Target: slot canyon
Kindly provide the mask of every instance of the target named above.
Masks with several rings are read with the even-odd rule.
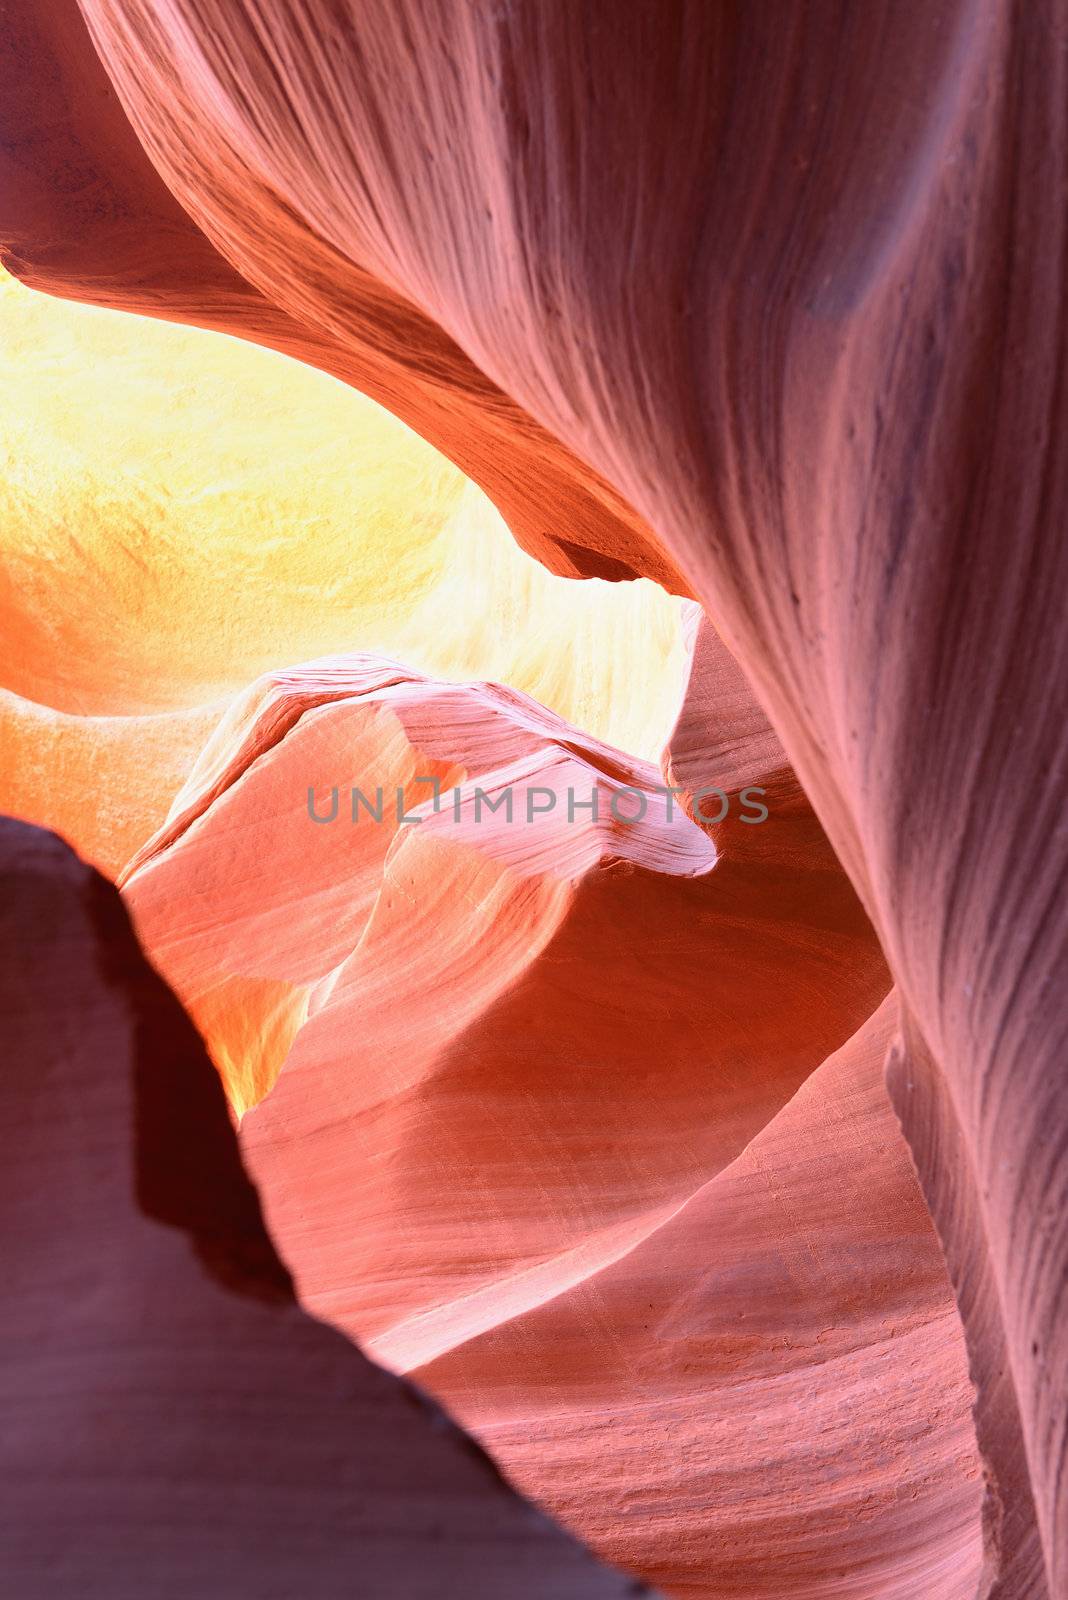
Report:
[[[1068,0],[14,0],[0,6],[0,450],[0,1075],[4,1265],[1,1591],[15,1600],[949,1600],[1068,1600]]]

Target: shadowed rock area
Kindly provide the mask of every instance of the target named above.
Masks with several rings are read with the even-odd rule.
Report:
[[[572,1600],[609,1600],[647,1591],[606,1571],[510,1490],[481,1451],[413,1388],[385,1373],[295,1304],[288,1273],[263,1227],[257,1194],[244,1174],[219,1082],[180,1006],[141,954],[116,891],[50,834],[6,819],[0,826],[0,1012],[4,1157],[0,1165],[7,1283],[3,1324],[0,1567],[5,1592],[23,1600],[192,1594],[221,1599],[374,1594],[402,1600],[558,1594]]]

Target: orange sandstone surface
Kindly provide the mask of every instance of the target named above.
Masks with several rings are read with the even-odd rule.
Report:
[[[240,483],[236,556],[184,588],[201,601],[172,614],[163,521],[131,546],[92,532],[47,577],[54,536],[13,537],[3,715],[40,767],[10,780],[24,814],[43,822],[41,711],[66,718],[116,795],[133,775],[142,729],[127,722],[109,758],[87,719],[222,712],[218,724],[156,739],[168,806],[140,808],[122,881],[140,941],[197,1022],[240,1120],[239,1142],[304,1305],[443,1398],[514,1480],[600,1552],[679,1596],[879,1600],[1065,1600],[1068,1595],[1068,829],[1068,490],[1065,284],[1068,111],[1064,0],[874,0],[862,5],[424,0],[45,0],[4,12],[0,254],[13,275],[54,295],[228,334],[301,360],[379,402],[484,491],[520,546],[564,578],[645,579],[687,597],[688,681],[667,624],[664,696],[644,695],[644,621],[589,700],[559,674],[574,632],[562,611],[541,630],[530,675],[466,651],[501,589],[478,558],[441,595],[391,607],[389,541],[352,539],[354,581],[294,538],[275,591]],[[39,1404],[10,1458],[28,1507],[35,1435],[129,1375],[101,1346],[151,1329],[152,1268],[76,1202],[80,1166],[26,1197],[28,1306],[105,1319],[68,1346],[89,1365]],[[70,1038],[52,1030],[67,911],[33,901],[44,937],[7,1001],[44,1171],[80,1145],[54,1111],[73,1075],[89,1096],[115,1052],[92,1044],[93,987],[71,986]],[[186,1406],[194,1456],[218,1406],[247,1401],[246,1458],[276,1486],[284,1468],[263,1443],[257,1369],[212,1329],[190,1341],[214,1377]],[[122,547],[144,554],[144,625],[113,609],[137,669],[97,646],[86,581]],[[195,1102],[158,1136],[154,1160],[209,1165],[220,1117]],[[398,497],[389,538],[416,572],[441,520],[433,496]],[[131,1402],[139,1424],[173,1392],[167,1342],[148,1341],[152,1361]],[[381,785],[420,820],[350,818],[350,789]],[[475,809],[474,789],[554,794],[531,819]],[[68,1443],[76,1468],[108,1454],[94,1399]],[[107,1588],[108,1480],[88,1526],[97,1593]],[[202,615],[226,583],[235,589],[232,651]],[[18,1349],[32,1375],[53,1350],[30,1315]],[[272,1449],[311,1421],[275,1400]],[[452,622],[460,668],[418,654]],[[609,801],[625,787],[647,800],[640,821],[620,821]],[[608,800],[608,814],[567,816],[568,788]],[[75,806],[72,838],[91,855],[98,835]],[[386,1504],[367,1513],[369,1537],[398,1526]],[[764,789],[765,821],[742,814],[748,789]],[[212,1483],[192,1464],[178,1507]],[[479,1592],[442,1567],[437,1594]],[[169,1265],[159,1304],[186,1306]],[[434,809],[421,777],[462,798]],[[39,1549],[19,1568],[46,1592]],[[503,1567],[486,1593],[524,1593]],[[15,854],[59,848],[19,832]],[[569,1593],[546,1563],[538,1593]],[[421,1593],[403,1574],[375,1592]],[[347,1481],[326,1435],[332,1487]]]
[[[833,1562],[844,1594],[966,1595],[981,1563],[979,1488],[966,1359],[951,1287],[879,1074],[896,1012],[873,932],[767,727],[706,624],[694,618],[691,688],[667,759],[679,795],[670,805],[660,771],[583,737],[527,699],[492,686],[444,686],[368,658],[336,658],[267,680],[250,694],[246,716],[210,749],[176,819],[138,855],[124,887],[140,936],[200,1025],[240,1109],[241,1145],[303,1302],[396,1372],[413,1373],[483,1440],[511,1478],[605,1556],[682,1595],[805,1594]],[[697,701],[709,750],[735,753],[719,800],[706,795],[688,809],[725,818],[702,829],[686,814],[696,753],[683,736]]]
[[[494,507],[449,462],[374,402],[306,366],[239,341],[49,299],[0,276],[0,378],[17,397],[0,435],[0,809],[55,829],[112,878],[161,823],[209,736],[232,702],[261,673],[329,650],[355,647],[394,653],[443,678],[492,677],[529,692],[581,726],[647,756],[654,756],[675,713],[686,663],[677,601],[651,584],[574,583],[552,575],[518,549]]]

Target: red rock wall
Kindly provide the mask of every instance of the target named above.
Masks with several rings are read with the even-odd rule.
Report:
[[[701,599],[752,685],[876,928],[899,992],[902,1020],[887,1079],[956,1283],[979,1390],[978,1425],[987,1476],[988,1582],[1000,1596],[1068,1593],[1066,1111],[1064,998],[1068,652],[1064,361],[1065,13],[1060,0],[963,0],[937,7],[901,0],[772,8],[734,4],[444,5],[431,0],[263,6],[240,0],[84,0],[83,11],[108,74],[152,165],[137,154],[68,13],[41,22],[4,254],[15,270],[49,287],[234,329],[317,360],[392,404],[488,488],[526,546],[574,571],[647,572]]]
[[[593,742],[520,696],[485,687],[437,685],[359,657],[318,664],[262,685],[185,811],[141,853],[124,886],[141,935],[198,1019],[238,1104],[270,1092],[241,1120],[241,1142],[305,1304],[344,1328],[394,1371],[414,1372],[474,1430],[513,1479],[602,1553],[681,1596],[808,1595],[834,1571],[842,1595],[973,1595],[981,1562],[979,1463],[970,1416],[972,1394],[952,1290],[880,1077],[897,1010],[873,934],[766,724],[708,625],[697,626],[690,690],[666,760],[685,802],[688,774],[722,776],[728,815],[702,830],[658,791],[658,772]],[[323,819],[342,773],[371,774],[390,802],[381,822],[351,819],[348,792],[317,826],[303,810],[309,784]],[[523,798],[532,784],[561,794],[555,811],[527,821]],[[512,790],[516,814],[476,814],[476,785],[496,802]],[[746,820],[738,790],[767,797],[765,821]],[[392,799],[399,788],[418,823],[398,827]],[[280,1049],[271,1026],[280,1006],[291,1021]],[[440,778],[439,810],[414,774]],[[697,716],[706,750],[686,737]]]
[[[554,1594],[582,1599],[636,1594],[632,1581],[605,1570],[511,1492],[482,1453],[413,1388],[388,1376],[298,1307],[242,1165],[219,1083],[182,1009],[139,950],[117,893],[52,835],[6,818],[0,828],[0,1022],[3,1056],[0,1183],[5,1239],[5,1300],[0,1387],[6,1421],[1,1445],[0,1570],[4,1592],[22,1600],[188,1594],[216,1597],[367,1594],[437,1600]]]

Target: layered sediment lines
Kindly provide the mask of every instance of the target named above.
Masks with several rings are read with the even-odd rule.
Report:
[[[0,810],[57,830],[111,878],[162,822],[197,753],[233,696],[264,671],[354,644],[396,654],[441,678],[493,677],[532,694],[589,731],[650,757],[657,752],[677,703],[683,663],[677,601],[652,585],[577,584],[552,575],[517,548],[496,509],[446,459],[376,403],[306,366],[243,342],[47,298],[0,274],[0,382],[20,400],[9,411],[0,448]]]
[[[437,685],[389,662],[339,657],[265,680],[205,754],[170,823],[133,863],[124,888],[142,939],[200,1023],[242,1116],[241,1142],[305,1304],[353,1334],[378,1361],[421,1376],[486,1441],[507,1473],[602,1553],[679,1595],[815,1594],[832,1571],[843,1595],[970,1597],[982,1558],[972,1394],[952,1291],[880,1078],[895,1015],[886,976],[872,931],[770,734],[709,626],[694,617],[691,687],[664,764],[679,793],[669,807],[661,772],[587,738],[532,702],[496,686]],[[684,808],[717,775],[728,807],[722,820],[699,828]],[[773,808],[764,821],[747,820],[740,793]],[[686,734],[692,704],[701,706],[704,749]]]
[[[2,1379],[4,1414],[0,1559],[5,1592],[30,1600],[188,1593],[208,1597],[352,1594],[354,1581],[374,1595],[437,1600],[556,1594],[578,1600],[635,1594],[633,1583],[604,1569],[508,1488],[482,1453],[414,1389],[383,1372],[296,1305],[289,1276],[263,1226],[257,1195],[244,1173],[218,1081],[179,1005],[142,956],[116,891],[50,834],[6,819],[0,827],[0,1021],[4,1054],[2,1191],[6,1233]]]
[[[679,1207],[651,1219],[644,1234],[493,1326],[457,1341],[426,1364],[406,1368],[440,1396],[449,1397],[511,1477],[602,1551],[650,1577],[668,1593],[713,1600],[795,1597],[974,1600],[982,1564],[980,1468],[971,1418],[972,1395],[960,1326],[943,1261],[882,1081],[882,1061],[896,1022],[892,996],[858,1034],[825,1062],[736,1159]]]
[[[80,11],[72,1],[61,6],[33,5],[2,21],[5,67],[0,173],[6,189],[0,225],[0,258],[12,273],[38,288],[98,304],[232,333],[308,362],[348,382],[401,417],[486,491],[523,547],[560,575],[615,579],[634,576],[628,552],[649,569],[650,532],[613,487],[480,371],[438,323],[365,270],[355,272],[327,241],[308,237],[309,264],[325,295],[302,308],[289,307],[235,268],[226,250],[217,250],[162,181],[138,140],[96,55]],[[651,574],[675,592],[684,592],[681,578],[664,557]],[[275,267],[265,238],[263,264],[269,279]]]
[[[898,989],[902,1021],[890,1058],[889,1086],[954,1278],[979,1388],[977,1421],[987,1486],[985,1587],[1000,1600],[1068,1594],[1068,1320],[1066,1011],[1068,730],[1064,204],[1068,143],[1062,8],[1057,0],[956,0],[945,6],[766,8],[735,5],[445,7],[422,0],[270,7],[219,0],[83,0],[82,9],[128,124],[69,12],[6,25],[41,66],[20,99],[5,258],[26,278],[60,292],[226,328],[298,353],[377,395],[485,485],[523,544],[566,572],[646,573],[702,601],[761,703],[874,924]]]

